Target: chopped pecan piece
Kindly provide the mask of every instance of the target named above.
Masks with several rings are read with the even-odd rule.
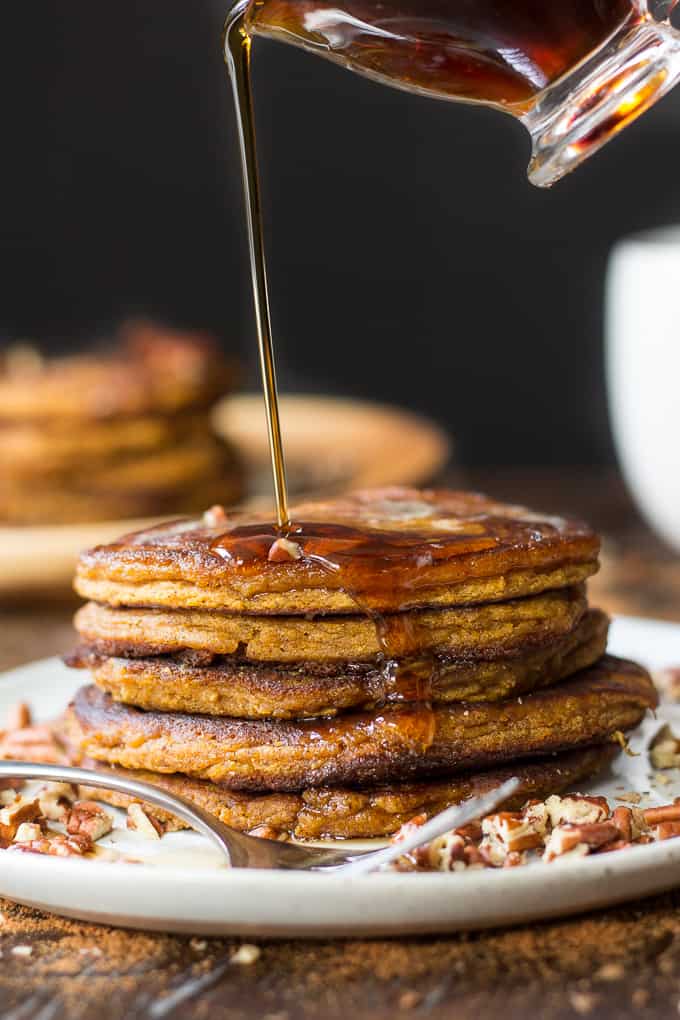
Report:
[[[654,769],[667,769],[680,767],[680,740],[673,733],[667,724],[656,734],[650,746],[650,758]]]
[[[410,856],[417,868],[427,870],[438,870],[440,866],[440,856],[443,849],[446,837],[442,836],[410,851]]]
[[[533,800],[526,803],[522,811],[525,821],[533,828],[531,829],[544,837],[547,833],[550,822],[549,812],[545,802]]]
[[[527,857],[525,853],[511,852],[506,858],[503,865],[504,868],[511,868],[521,866],[525,864],[527,860]]]
[[[275,563],[280,563],[298,560],[303,557],[303,551],[300,545],[297,543],[285,538],[277,538],[270,548],[268,554],[268,561]]]
[[[642,799],[642,795],[640,793],[633,791],[625,791],[621,793],[621,795],[616,797],[615,800],[620,802],[624,802],[635,805],[639,804]]]
[[[113,825],[113,817],[96,803],[85,801],[78,801],[73,806],[68,815],[66,823],[67,832],[72,835],[86,835],[94,842],[111,832]]]
[[[24,781],[10,778],[6,778],[0,779],[0,804],[2,804],[2,796],[9,791],[12,794],[14,794],[25,785]],[[0,746],[2,743],[2,736],[0,733]]]
[[[20,825],[24,822],[33,822],[38,820],[41,814],[38,800],[30,800],[26,798],[18,797],[10,804],[0,810],[0,837],[6,840],[13,840]]]
[[[637,840],[641,834],[648,831],[649,827],[644,818],[644,810],[635,806],[631,808],[632,816],[633,838]]]
[[[289,840],[288,834],[269,825],[261,825],[249,831],[249,835],[274,841],[285,842]]]
[[[420,813],[412,818],[402,826],[393,839],[398,840],[403,839],[415,829],[424,825],[427,820],[427,815],[424,813]]]
[[[582,846],[586,846],[586,854],[590,848],[597,848],[620,838],[620,832],[614,822],[606,821],[599,823],[589,823],[580,825],[566,824],[558,826],[553,830],[546,845],[544,859],[550,861]]]
[[[481,840],[483,834],[481,822],[476,820],[454,830],[453,830],[455,834],[467,839],[474,841]]]
[[[457,833],[452,833],[447,840],[439,859],[440,870],[464,870],[468,865],[468,861],[465,852],[468,845],[464,837]]]
[[[25,702],[16,702],[10,709],[7,715],[5,723],[5,728],[9,731],[21,730],[31,726],[32,720],[30,708]]]
[[[590,853],[590,849],[587,844],[579,842],[574,843],[572,840],[563,838],[558,829],[554,831],[559,833],[554,839],[552,834],[547,842],[542,859],[547,862],[551,862],[559,858],[561,859],[586,856]]]
[[[676,822],[680,821],[680,804],[675,803],[655,808],[651,808],[647,809],[642,812],[645,823],[649,827],[653,827],[666,822]]]
[[[463,854],[466,868],[484,868],[493,866],[488,855],[484,853],[481,846],[470,843],[464,849]]]
[[[634,845],[630,840],[620,839],[602,846],[595,851],[598,853],[604,853],[613,852],[629,848]]]
[[[621,839],[627,842],[631,842],[633,838],[633,814],[630,808],[622,806],[616,808],[613,813],[612,820],[617,827],[619,831]]]
[[[60,782],[50,782],[38,794],[41,813],[50,820],[61,821],[65,819],[68,813],[71,803],[75,798],[76,793],[75,789],[71,784]]]
[[[424,814],[420,814],[405,822],[394,835],[391,840],[392,843],[397,843],[401,842],[416,829],[422,826],[427,820],[427,816]]]
[[[65,756],[63,750],[48,726],[34,726],[4,734],[0,740],[0,759],[4,759],[30,761],[49,764],[57,764],[65,762]]]
[[[498,866],[503,865],[508,854],[537,848],[543,845],[543,833],[521,813],[502,812],[483,818],[482,827],[485,839],[481,842],[492,862]]]
[[[50,838],[45,837],[28,842],[14,842],[8,850],[62,857],[80,857],[93,851],[94,847],[89,837],[82,835],[62,835],[58,834]]]
[[[228,517],[224,507],[221,505],[214,505],[204,512],[203,517],[203,522],[209,527],[216,527],[227,523]]]
[[[665,821],[657,825],[655,830],[656,838],[660,841],[662,841],[680,836],[680,822],[676,821]]]
[[[554,827],[564,824],[592,824],[605,821],[609,816],[609,807],[605,797],[590,797],[577,794],[573,794],[562,797],[553,795],[547,799],[546,804],[551,824]]]
[[[165,827],[163,823],[149,812],[142,804],[134,802],[128,806],[127,813],[127,828],[132,831],[136,831],[142,838],[153,840],[160,839],[165,832]]]
[[[24,822],[19,825],[15,838],[15,842],[29,842],[35,840],[41,839],[43,835],[43,830],[40,824],[33,822]]]

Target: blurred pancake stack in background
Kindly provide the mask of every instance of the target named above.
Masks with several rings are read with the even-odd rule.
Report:
[[[46,360],[35,350],[24,346],[11,347],[0,360],[0,522],[16,525],[73,524],[191,512],[215,502],[230,504],[243,493],[243,473],[234,448],[212,430],[211,411],[216,400],[235,385],[235,365],[226,361],[208,335],[181,332],[136,320],[122,326],[108,349]]]

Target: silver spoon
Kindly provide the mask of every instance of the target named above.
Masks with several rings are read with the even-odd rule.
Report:
[[[182,797],[170,794],[148,783],[122,778],[112,772],[100,772],[81,768],[8,761],[0,763],[0,779],[59,781],[118,792],[154,805],[176,816],[209,839],[227,858],[232,867],[298,870],[334,870],[339,873],[357,875],[366,874],[397,859],[407,852],[425,844],[452,829],[460,827],[489,813],[515,792],[521,784],[518,778],[510,779],[491,792],[441,812],[400,842],[378,850],[343,850],[280,842],[247,835],[224,824],[215,817]]]

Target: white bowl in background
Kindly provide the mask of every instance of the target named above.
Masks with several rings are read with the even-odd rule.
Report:
[[[652,527],[668,542],[680,551],[680,229],[679,225],[637,235],[619,242],[612,252],[608,271],[606,303],[606,370],[610,418],[617,452],[624,475],[639,508]]]

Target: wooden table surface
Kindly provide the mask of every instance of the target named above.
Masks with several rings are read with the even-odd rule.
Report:
[[[0,901],[0,1017],[10,1020],[78,1018],[227,1018],[260,1017],[275,1020],[329,1018],[387,1020],[396,1017],[524,1020],[528,1017],[663,1018],[680,1016],[680,892],[576,919],[487,933],[465,934],[444,938],[331,942],[259,942],[260,957],[249,966],[231,962],[239,940],[186,938],[126,932],[63,920]],[[554,511],[579,513],[604,532],[603,571],[592,585],[593,600],[608,610],[680,620],[680,559],[654,539],[637,518],[620,482],[614,476],[573,471],[556,473],[479,472],[463,481],[493,495]],[[0,669],[68,649],[72,639],[69,621],[73,605],[63,604],[8,606],[0,610]],[[15,946],[29,947],[31,953],[12,954]]]

